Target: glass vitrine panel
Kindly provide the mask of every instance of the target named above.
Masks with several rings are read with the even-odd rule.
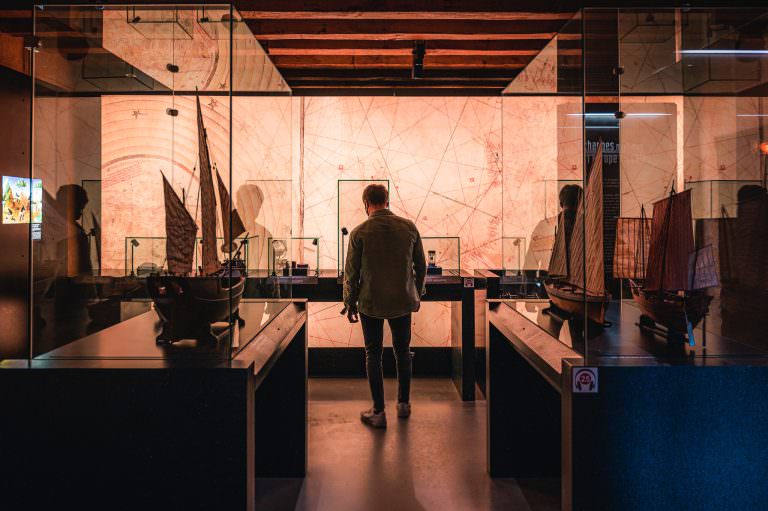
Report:
[[[422,236],[422,243],[427,263],[427,275],[441,275],[445,273],[455,272],[461,269],[461,256],[460,237],[455,237]]]
[[[270,276],[285,276],[306,277],[319,275],[319,238],[301,237],[303,238],[270,238],[266,241],[268,245],[269,271]]]
[[[239,15],[230,5],[183,6],[146,4],[115,6],[43,6],[34,10],[37,45],[34,52],[32,169],[30,185],[39,185],[38,209],[31,208],[41,221],[29,225],[32,236],[31,356],[35,357],[114,358],[161,358],[178,354],[191,340],[193,356],[229,360],[243,340],[238,334],[263,323],[264,311],[286,306],[277,302],[265,308],[265,299],[290,297],[290,283],[273,288],[259,280],[260,256],[265,234],[256,232],[252,205],[239,190],[252,176],[232,173],[239,154],[233,151],[232,86],[236,83],[249,92],[291,92]],[[290,184],[283,192],[288,207],[273,215],[280,220],[270,233],[291,236]],[[127,347],[126,329],[142,333]],[[290,182],[290,167],[276,176]],[[232,56],[236,39],[239,57]],[[67,37],[56,36],[65,29]]]

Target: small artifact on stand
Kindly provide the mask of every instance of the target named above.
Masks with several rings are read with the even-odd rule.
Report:
[[[692,347],[695,343],[694,329],[708,311],[712,296],[707,295],[706,288],[720,286],[711,245],[694,249],[693,226],[690,189],[676,194],[673,188],[668,197],[654,203],[653,218],[648,220],[641,208],[641,218],[619,218],[617,226],[617,240],[614,259],[614,277],[628,279],[633,298],[643,312],[638,325],[645,330],[666,336],[670,340],[687,340]]]
[[[271,244],[272,252],[272,269],[271,276],[276,278],[278,269],[281,269],[283,276],[289,275],[288,269],[289,267],[289,263],[286,258],[287,250],[285,242],[276,238]]]
[[[308,276],[309,271],[309,264],[301,263],[296,263],[296,261],[291,261],[290,272],[288,271],[288,267],[284,267],[284,276],[290,276],[288,275],[297,276]]]
[[[575,185],[567,185],[560,193],[560,202],[563,209],[558,216],[558,222],[552,254],[548,270],[549,275],[544,285],[548,295],[558,317],[585,317],[598,326],[611,326],[604,318],[610,297],[605,288],[603,249],[603,200],[602,141],[600,141],[588,177],[586,197],[581,193],[581,188]]]
[[[429,250],[428,254],[427,275],[442,275],[442,268],[436,265],[436,250]]]
[[[222,264],[218,259],[216,247],[216,203],[212,177],[212,169],[199,98],[197,98],[197,113],[201,218],[203,231],[202,242],[202,266],[194,276],[192,270],[197,227],[195,221],[164,175],[163,180],[165,204],[167,273],[150,275],[147,279],[148,290],[162,323],[162,330],[157,339],[157,343],[171,343],[185,339],[196,339],[200,341],[217,341],[227,336],[235,324],[244,324],[238,313],[245,282],[245,276],[238,261],[240,248],[234,251],[235,255]],[[230,226],[230,211],[229,196],[217,171],[219,179],[223,229],[227,245],[233,245],[233,240],[245,232],[242,222],[235,209],[231,211],[232,222]],[[222,328],[214,328],[214,323],[226,323]]]

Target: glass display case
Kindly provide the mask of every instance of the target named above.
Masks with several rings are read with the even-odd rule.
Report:
[[[624,330],[626,343],[636,338],[695,356],[744,354],[754,349],[768,350],[764,337],[768,288],[765,241],[768,237],[768,196],[765,177],[765,145],[768,122],[765,83],[768,79],[768,46],[760,31],[752,32],[766,14],[766,9],[696,8],[688,9],[585,9],[586,50],[585,55],[587,113],[584,120],[588,151],[602,145],[603,262],[606,287],[615,302],[616,312],[609,311],[613,325],[632,319],[634,328]],[[605,33],[615,34],[616,45],[605,46]],[[611,129],[597,129],[598,119]]]
[[[317,277],[319,273],[319,259],[320,253],[319,249],[320,237],[294,237],[292,238],[269,238],[267,242],[268,246],[269,268],[269,276]]]
[[[422,236],[422,243],[427,263],[427,276],[434,275],[434,276],[441,275],[456,274],[461,268],[461,245],[459,237]]]
[[[288,179],[269,179],[265,180],[248,180],[237,192],[240,202],[246,229],[266,241],[252,257],[257,269],[272,272],[272,249],[270,240],[279,239],[289,239],[291,234],[292,194],[292,181]]]
[[[526,257],[526,238],[519,236],[502,237],[502,268],[505,274],[521,274],[526,269],[525,265]]]
[[[167,269],[167,237],[125,237],[125,275],[145,276]],[[256,257],[251,251],[259,251],[259,240],[257,236],[246,236],[241,239],[240,251],[237,257],[243,261],[245,271],[252,271],[258,269]],[[197,236],[195,243],[193,269],[202,265],[203,249],[203,238]],[[224,251],[224,237],[217,237],[217,256],[222,260],[229,258],[229,253]]]
[[[233,131],[249,133],[233,112],[233,94],[242,93],[251,100],[246,116],[258,117],[262,91],[269,99],[291,91],[232,5],[143,5],[47,5],[34,9],[32,161],[31,183],[40,185],[40,220],[32,246],[30,356],[52,358],[68,351],[84,358],[120,357],[161,358],[189,349],[207,357],[229,359],[239,346],[287,304],[278,300],[291,297],[291,282],[271,285],[258,275],[258,269],[267,270],[266,238],[292,235],[290,163],[268,174],[252,164],[251,151],[233,142]],[[272,137],[290,148],[290,137],[270,119]],[[142,339],[125,337],[128,331],[144,332]]]
[[[685,188],[691,190],[692,213],[694,219],[701,219],[727,217],[736,217],[738,210],[738,198],[739,190],[746,186],[765,187],[760,179],[748,180],[730,180],[685,181]]]
[[[367,217],[362,199],[362,193],[367,186],[373,184],[380,184],[386,187],[389,192],[390,187],[389,180],[341,179],[337,181],[337,212],[338,254],[337,258],[339,274],[343,271],[344,260],[347,247],[349,233],[357,226],[367,219]]]

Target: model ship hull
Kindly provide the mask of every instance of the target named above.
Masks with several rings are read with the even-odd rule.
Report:
[[[244,277],[210,276],[191,277],[173,276],[150,276],[147,280],[148,290],[163,325],[163,330],[157,338],[157,342],[173,342],[184,339],[197,339],[203,341],[214,341],[218,338],[212,331],[212,324],[219,322],[231,323],[238,317],[237,313],[244,289],[245,281]]]
[[[689,291],[684,296],[671,292],[646,291],[639,285],[632,281],[630,286],[634,300],[639,306],[644,316],[663,326],[671,333],[684,334],[689,330],[686,322],[690,322],[692,327],[696,327],[708,311],[712,297],[707,295],[703,290]],[[640,326],[645,326],[642,320]]]
[[[549,281],[545,283],[545,288],[552,304],[559,309],[567,313],[580,317],[587,317],[588,320],[601,326],[605,324],[605,315],[610,298],[606,295],[594,295],[587,293],[586,300],[584,291],[568,284],[563,284],[553,281]]]

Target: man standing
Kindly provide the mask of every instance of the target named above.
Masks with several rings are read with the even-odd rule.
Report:
[[[350,322],[355,323],[359,314],[365,342],[366,368],[374,406],[360,413],[362,422],[376,428],[386,428],[382,363],[384,319],[388,321],[391,330],[398,377],[398,417],[407,418],[411,412],[409,401],[411,374],[411,359],[410,346],[412,313],[419,310],[421,297],[425,292],[426,262],[420,235],[414,223],[392,213],[389,209],[388,191],[383,185],[369,185],[364,190],[362,199],[368,219],[354,229],[350,236],[344,274],[344,310]]]

